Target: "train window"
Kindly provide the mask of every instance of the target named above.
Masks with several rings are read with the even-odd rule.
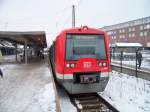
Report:
[[[105,46],[104,35],[96,35],[90,34],[92,35],[86,34],[81,34],[83,35],[77,34],[67,34],[66,45],[66,60],[77,60],[81,58],[90,57],[98,59],[106,59],[106,50]]]

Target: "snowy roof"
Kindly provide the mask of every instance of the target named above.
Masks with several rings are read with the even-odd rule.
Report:
[[[114,43],[116,44],[112,44],[111,47],[142,47],[143,45],[139,43]]]
[[[14,48],[14,46],[12,45],[13,44],[7,41],[1,41],[0,43],[0,47],[5,47]]]

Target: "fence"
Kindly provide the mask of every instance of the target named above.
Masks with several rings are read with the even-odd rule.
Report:
[[[143,50],[141,51],[140,51],[142,55],[141,63],[141,67],[139,64],[138,51],[137,51],[130,53],[125,52],[121,51],[116,53],[111,53],[111,62],[114,63],[120,64],[120,72],[122,72],[122,66],[125,65],[136,69],[136,73],[138,69],[146,70],[150,71],[150,50]]]

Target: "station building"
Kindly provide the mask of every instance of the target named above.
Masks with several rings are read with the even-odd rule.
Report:
[[[110,37],[110,44],[112,45],[118,43],[138,43],[143,44],[141,45],[145,48],[149,48],[150,50],[150,17],[144,17],[146,18],[135,19],[137,20],[128,21],[123,23],[107,26],[100,28],[102,29],[108,33]]]

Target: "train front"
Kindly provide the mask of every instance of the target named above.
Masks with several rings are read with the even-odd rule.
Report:
[[[66,33],[65,45],[65,55],[64,70],[63,85],[69,93],[73,94],[80,93],[103,92],[105,88],[109,79],[110,66],[109,53],[108,38],[105,32],[99,30],[93,29],[87,28],[89,27],[85,27],[83,28],[74,30]]]

